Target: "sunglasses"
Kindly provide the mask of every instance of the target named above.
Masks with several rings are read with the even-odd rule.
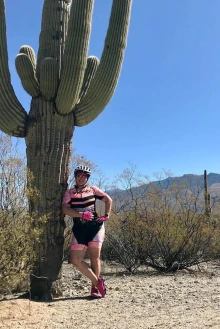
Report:
[[[87,178],[88,177],[87,174],[79,173],[77,173],[76,177],[79,178]]]

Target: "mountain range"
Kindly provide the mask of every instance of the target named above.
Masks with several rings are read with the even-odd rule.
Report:
[[[184,174],[183,176],[177,177],[169,177],[160,181],[155,181],[154,184],[161,184],[159,185],[163,187],[161,188],[165,188],[168,186],[173,184],[182,185],[189,185],[193,188],[197,188],[198,187],[201,189],[205,188],[204,187],[204,175]],[[216,173],[210,173],[208,174],[207,175],[207,181],[209,193],[211,193],[215,191],[218,191],[220,195],[220,174]]]
[[[163,190],[170,186],[174,184],[178,186],[190,186],[190,190],[200,191],[199,198],[204,199],[204,175],[184,174],[183,176],[177,177],[167,177],[166,179],[150,182],[155,186],[160,186]],[[220,202],[220,174],[216,173],[208,173],[207,176],[207,182],[208,192],[210,195],[211,200],[216,202],[212,202],[214,209],[219,208]],[[125,198],[128,194],[126,190],[121,189],[113,190],[107,192],[113,197],[113,200],[121,200]],[[133,195],[140,195],[145,188],[147,184],[145,185],[137,186],[131,188]]]

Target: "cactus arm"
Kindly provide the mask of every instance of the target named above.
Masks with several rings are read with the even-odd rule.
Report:
[[[31,47],[27,45],[23,45],[20,49],[19,53],[22,54],[26,54],[29,58],[33,65],[35,71],[36,69],[36,60],[35,53],[32,47]]]
[[[104,109],[110,100],[115,90],[121,70],[126,44],[130,17],[132,0],[114,0],[113,2],[109,26],[105,42],[105,46],[103,52],[97,72],[86,94],[76,106],[74,111],[75,123],[76,126],[83,126],[94,120]]]
[[[96,72],[99,65],[99,60],[98,58],[94,56],[89,56],[87,60],[87,64],[85,72],[82,87],[79,96],[79,98],[78,102],[84,97],[87,92],[91,82],[92,81],[94,77]]]
[[[36,62],[35,53],[33,49],[29,46],[25,45],[20,48],[20,49],[19,53],[16,58],[15,63],[16,69],[19,76],[21,80],[21,82],[25,91],[33,97],[36,97],[40,95],[39,85],[38,81],[36,77]]]
[[[40,81],[40,66],[43,59],[49,57],[53,58],[57,61],[59,68],[59,75],[60,73],[62,56],[64,52],[66,35],[68,26],[70,6],[71,0],[44,0],[44,3],[42,15],[41,31],[39,39],[39,47],[37,61],[37,76]]]
[[[26,54],[22,53],[23,54],[18,54],[16,57],[15,64],[17,72],[21,80],[22,85],[26,92],[32,96],[32,97],[36,97],[40,95],[39,84],[37,80],[36,75],[35,68],[31,59]]]
[[[10,71],[9,73],[8,60],[7,46],[6,33],[5,10],[5,4],[4,0],[0,0],[0,69],[0,129],[7,134],[18,137],[22,137],[26,136],[27,114],[15,95],[14,90],[11,84]]]
[[[61,79],[56,100],[56,104],[59,114],[66,114],[70,113],[77,102],[83,81],[84,74],[86,67],[88,49],[91,27],[91,23],[94,1],[95,0],[74,0],[72,4],[68,28],[67,38],[62,66]]]
[[[55,96],[57,91],[59,79],[59,71],[58,64],[56,60],[52,58],[46,58],[42,60],[40,68],[40,89],[42,94],[45,99],[49,101],[54,99]]]

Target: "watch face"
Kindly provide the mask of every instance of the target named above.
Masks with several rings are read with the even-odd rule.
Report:
[[[107,213],[106,212],[105,217],[109,217],[109,214]]]

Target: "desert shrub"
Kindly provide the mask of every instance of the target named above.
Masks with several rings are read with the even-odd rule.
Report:
[[[192,190],[190,186],[182,186],[170,185],[167,189],[163,190],[159,188],[153,189],[147,195],[147,206],[144,219],[146,226],[147,235],[152,237],[150,245],[148,240],[144,243],[147,257],[146,264],[155,268],[159,271],[174,271],[185,268],[207,261],[214,259],[216,251],[216,237],[220,227],[211,224],[204,212],[204,207],[203,200],[199,199],[200,191],[197,189]]]
[[[215,211],[215,213],[211,214],[209,224],[213,231],[213,241],[214,241],[212,250],[211,251],[214,261],[216,261],[219,266],[220,264],[220,238],[219,240],[220,232],[220,213],[219,211]]]
[[[118,255],[118,250],[116,250],[113,246],[112,248],[111,240],[108,236],[108,233],[106,233],[105,238],[104,244],[103,244],[101,252],[101,259],[107,263],[107,264],[116,263],[120,263],[120,259]]]
[[[145,264],[154,268],[161,272],[174,271],[183,269],[193,265],[197,265],[202,262],[212,260],[215,258],[216,230],[207,223],[203,214],[192,215],[188,214],[186,218],[177,213],[171,213],[166,216],[159,214],[154,215],[155,222],[152,225],[146,224],[146,236],[152,236],[151,243],[145,243],[145,237],[142,241],[146,256],[145,259]]]
[[[219,233],[219,224],[216,219],[213,224],[212,215],[209,219],[205,214],[204,207],[203,192],[199,184],[191,186],[189,182],[178,184],[168,183],[166,187],[163,180],[159,180],[156,184],[149,182],[140,182],[140,175],[135,172],[134,165],[130,170],[126,169],[118,179],[125,189],[122,194],[116,188],[116,194],[113,198],[113,210],[116,216],[108,225],[108,239],[111,246],[115,251],[120,262],[130,271],[135,271],[140,265],[144,264],[153,268],[161,272],[166,272],[179,270],[207,261],[215,259],[219,249],[218,237]]]
[[[33,265],[34,259],[34,244],[37,240],[41,231],[40,226],[45,219],[43,218],[36,222],[33,217],[30,217],[28,213],[28,198],[31,199],[38,197],[37,191],[30,186],[32,185],[27,186],[27,176],[31,184],[32,179],[31,175],[27,172],[24,158],[19,153],[16,146],[13,146],[11,138],[2,134],[0,136],[0,290],[4,291],[8,289],[16,289],[23,284],[24,280],[28,275]]]
[[[37,224],[28,214],[24,212],[17,216],[10,212],[2,211],[0,213],[0,260],[1,258],[0,267],[0,291],[2,292],[8,290],[23,290],[21,289],[28,286],[29,276],[33,267],[34,261],[34,243],[37,241],[41,231],[39,228],[40,221],[38,220]]]
[[[123,265],[125,269],[132,273],[134,273],[138,268],[138,267],[144,263],[145,256],[143,253],[143,248],[141,243],[144,233],[142,229],[142,223],[136,219],[132,213],[127,213],[123,220],[116,218],[113,215],[107,226],[106,235],[106,240],[104,246],[104,252],[105,259],[111,261],[115,261]]]

